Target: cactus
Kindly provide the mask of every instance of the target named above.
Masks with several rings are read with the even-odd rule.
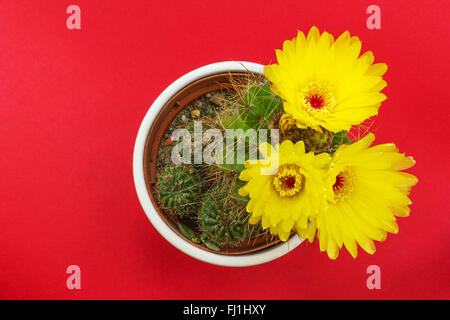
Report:
[[[200,180],[195,174],[195,173],[185,167],[175,167],[167,167],[160,175],[158,179],[157,186],[160,201],[164,207],[173,213],[182,216],[190,209],[195,207],[198,203],[201,196]]]
[[[305,145],[305,151],[310,152],[319,153],[324,152],[333,153],[333,144],[338,144],[343,138],[343,136],[336,140],[335,134],[323,128],[321,133],[310,128],[302,129],[304,128],[297,128],[295,124],[292,121],[292,116],[281,112],[274,115],[269,126],[270,129],[280,129],[280,143],[286,140],[291,140],[294,144],[298,141],[303,141]]]
[[[190,228],[186,225],[182,223],[178,222],[177,225],[180,232],[187,238],[196,243],[199,243],[199,239],[197,237],[196,233]]]
[[[305,144],[305,148],[307,152],[313,151],[317,154],[323,152],[330,152],[330,148],[332,144],[334,137],[333,133],[322,128],[322,132],[318,132],[310,128],[305,129],[301,129],[302,135],[302,139]]]
[[[267,129],[273,115],[282,110],[282,100],[271,92],[269,84],[253,84],[243,90],[245,91],[241,95],[239,113],[240,117],[247,126],[256,129]]]
[[[199,228],[202,233],[201,238],[205,245],[210,248],[219,247],[225,244],[242,241],[246,238],[248,226],[247,221],[248,220],[246,215],[238,214],[233,214],[233,206],[236,206],[229,197],[228,193],[217,187],[206,194],[199,212],[198,219]]]
[[[258,82],[250,82],[242,86],[235,87],[236,95],[229,100],[222,112],[222,118],[220,122],[223,129],[241,129],[245,130],[251,128],[256,129],[267,129],[273,115],[282,111],[282,100],[277,96],[273,94],[270,90],[269,84]]]
[[[223,129],[242,129],[240,130],[254,129],[257,131],[260,129],[267,129],[274,114],[279,113],[282,109],[282,100],[271,92],[268,84],[263,82],[250,81],[242,86],[235,87],[236,95],[234,98],[235,102],[227,103],[224,113],[228,115],[220,121]],[[239,173],[245,169],[244,165],[236,163],[230,164],[224,162],[218,165],[219,169],[225,172],[234,172]],[[248,138],[244,138],[246,147],[246,159],[250,158],[248,144],[250,143]],[[227,152],[235,152],[236,148],[236,143],[234,150],[226,150],[224,147],[224,158],[225,160]]]
[[[343,144],[352,144],[353,142],[349,137],[347,131],[341,131],[336,133],[335,132],[334,137],[331,146],[331,152],[333,153]]]

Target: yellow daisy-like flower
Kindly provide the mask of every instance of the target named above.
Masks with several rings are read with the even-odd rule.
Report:
[[[241,196],[249,195],[250,199],[246,207],[248,212],[252,213],[249,222],[255,224],[261,221],[263,229],[269,228],[272,234],[277,234],[282,241],[286,241],[293,229],[306,229],[308,225],[308,217],[315,214],[325,206],[324,168],[330,160],[330,156],[326,154],[315,155],[311,152],[305,153],[304,143],[300,141],[294,145],[289,139],[274,148],[268,143],[260,144],[259,149],[264,158],[253,163],[247,161],[245,165],[246,169],[240,173],[239,179],[249,182],[238,191]]]
[[[394,233],[398,232],[396,217],[404,217],[409,215],[411,201],[408,197],[412,187],[418,182],[417,178],[410,174],[398,171],[408,169],[416,163],[412,158],[399,153],[394,144],[383,144],[370,147],[375,138],[373,134],[370,134],[352,145],[342,145],[336,152],[332,158],[325,176],[328,202],[326,209],[318,213],[317,217],[309,227],[308,233],[313,235],[316,225],[321,251],[326,251],[331,259],[336,259],[339,253],[339,249],[344,245],[353,257],[357,257],[357,245],[372,255],[375,251],[373,240],[382,241],[386,240],[387,232]]]
[[[373,64],[374,58],[372,52],[368,51],[360,56],[361,42],[358,37],[351,37],[348,30],[335,40],[332,35],[326,32],[320,33],[316,27],[312,27],[307,37],[300,30],[296,38],[284,42],[282,50],[276,50],[278,64],[266,66],[264,70],[265,75],[271,82],[271,91],[283,98],[285,112],[292,115],[297,121],[297,125],[302,128],[309,127],[321,132],[321,127],[333,132],[349,130],[352,125],[357,125],[368,118],[377,114],[382,101],[386,99],[385,95],[379,92],[387,85],[382,78],[387,69],[386,64],[382,63]]]

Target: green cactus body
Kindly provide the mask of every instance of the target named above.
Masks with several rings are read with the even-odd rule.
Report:
[[[217,188],[208,193],[205,197],[201,208],[200,209],[198,218],[199,228],[202,233],[201,240],[206,244],[214,244],[218,246],[225,244],[242,241],[246,238],[248,226],[246,216],[230,214],[233,205],[227,193]]]
[[[225,118],[221,122],[221,126],[225,129],[232,129],[241,131],[232,134],[242,134],[242,138],[237,138],[233,150],[228,150],[224,147],[224,159],[223,164],[218,165],[219,169],[225,172],[235,172],[239,173],[245,169],[244,165],[235,159],[234,163],[230,163],[225,160],[230,153],[233,154],[237,148],[237,140],[241,139],[241,143],[245,144],[245,155],[246,159],[255,158],[256,154],[249,154],[249,145],[252,143],[256,144],[256,147],[251,149],[256,151],[257,144],[257,137],[251,141],[249,137],[245,135],[244,131],[251,129],[255,129],[257,134],[259,129],[267,129],[274,114],[279,113],[282,109],[282,100],[273,94],[270,90],[269,84],[259,83],[254,83],[242,89],[238,95],[238,99],[237,104],[239,112]],[[270,136],[267,138],[270,143]]]
[[[331,149],[332,153],[333,153],[343,144],[352,144],[353,142],[349,137],[347,131],[341,131],[339,132],[334,134],[334,138],[332,142]]]
[[[253,85],[247,88],[243,95],[242,101],[240,101],[241,105],[239,112],[241,118],[246,125],[252,128],[259,129],[266,129],[268,126],[273,115],[282,110],[282,100],[271,92],[269,84],[256,84],[258,85]]]
[[[160,200],[164,207],[168,209],[172,212],[178,215],[182,215],[197,205],[201,196],[201,187],[199,178],[190,170],[184,167],[167,167],[159,176],[157,184],[157,188]]]

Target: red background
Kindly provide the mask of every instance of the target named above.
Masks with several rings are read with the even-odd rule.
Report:
[[[450,13],[447,1],[200,1],[101,1],[97,0],[55,1],[19,1],[0,0],[0,298],[101,299],[309,299],[450,298],[449,169],[449,75],[448,42]],[[390,66],[386,78],[388,100],[383,103],[375,128],[378,143],[394,141],[402,151],[414,156],[418,164],[411,170],[421,180],[412,193],[412,214],[399,220],[400,232],[378,245],[374,257],[361,252],[356,260],[344,251],[336,262],[319,252],[318,244],[303,244],[291,253],[273,262],[254,267],[235,269],[210,265],[197,261],[174,248],[158,234],[142,210],[135,192],[132,175],[132,152],[139,125],[152,102],[166,86],[186,72],[209,63],[227,60],[244,60],[267,64],[275,61],[274,49],[281,47],[283,40],[294,37],[297,29],[308,30],[313,25],[337,35],[347,30],[363,39],[363,50],[372,49],[378,62],[385,62]],[[66,289],[66,266],[78,264],[82,272],[82,290]],[[381,7],[382,30],[368,30],[366,8],[376,3]],[[81,7],[81,30],[67,30],[66,9],[72,3]],[[381,290],[368,290],[366,268],[373,263],[381,267]]]

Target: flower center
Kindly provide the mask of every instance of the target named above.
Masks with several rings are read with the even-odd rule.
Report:
[[[324,104],[324,100],[323,97],[318,95],[319,94],[312,94],[309,98],[308,96],[308,101],[310,106],[315,109],[319,109],[323,108]]]
[[[356,183],[356,179],[354,175],[349,169],[345,169],[345,170],[340,172],[336,177],[336,181],[333,185],[334,197],[335,202],[341,201],[348,198],[352,192]]]
[[[294,164],[285,164],[280,166],[278,172],[273,179],[273,183],[280,196],[292,196],[302,190],[304,181],[304,177],[300,171],[300,167]]]
[[[302,102],[306,110],[312,113],[327,113],[331,111],[336,104],[332,90],[329,88],[316,81],[312,81],[305,85],[305,86],[300,92]]]

